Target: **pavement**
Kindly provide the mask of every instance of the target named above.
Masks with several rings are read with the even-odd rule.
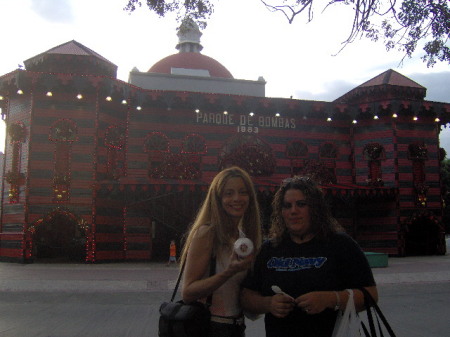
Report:
[[[48,263],[20,264],[0,262],[0,337],[140,337],[157,336],[160,303],[168,300],[175,285],[179,269],[174,265],[167,267],[165,262],[117,263],[92,264]],[[423,256],[396,258],[390,257],[386,268],[372,268],[377,283],[380,297],[379,304],[398,337],[440,337],[449,335],[448,304],[450,300],[450,240],[447,238],[447,254],[442,256]],[[247,320],[246,337],[260,337],[265,335],[263,318],[255,321]]]
[[[178,273],[177,265],[166,266],[165,262],[114,263],[94,264],[56,263],[43,263],[23,264],[0,262],[0,292],[28,291],[51,292],[67,291],[76,292],[158,292],[174,289]],[[447,255],[436,256],[389,257],[388,266],[383,268],[372,268],[375,279],[378,285],[389,284],[401,284],[443,282],[450,282],[450,235],[447,239]]]

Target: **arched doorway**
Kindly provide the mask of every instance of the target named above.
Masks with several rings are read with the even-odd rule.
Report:
[[[433,215],[426,212],[417,215],[413,215],[406,223],[404,236],[405,238],[405,253],[407,256],[422,255],[438,255],[445,254],[446,250],[445,241],[445,232],[441,221]]]
[[[32,235],[32,249],[31,256],[34,261],[41,262],[84,262],[86,258],[86,240],[88,227],[84,220],[70,212],[59,209],[57,209],[35,222],[29,229]]]

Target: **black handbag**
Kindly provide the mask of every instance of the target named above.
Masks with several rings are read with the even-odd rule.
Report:
[[[160,314],[158,332],[158,337],[208,337],[210,328],[210,319],[211,315],[208,307],[211,305],[212,295],[208,296],[206,303],[207,304],[197,301],[187,304],[182,301],[173,302],[174,299],[177,292],[186,261],[185,260],[180,271],[177,282],[172,295],[170,302],[163,302],[161,305],[159,310]],[[210,276],[215,272],[215,259],[212,257],[210,265]]]
[[[365,288],[360,288],[360,289],[364,295],[364,300],[367,316],[367,320],[369,324],[369,330],[366,326],[361,320],[361,327],[365,337],[384,337],[383,332],[390,334],[387,336],[396,337],[395,333],[389,324],[376,302],[370,294]],[[375,324],[376,319],[377,327],[379,329],[376,329]]]

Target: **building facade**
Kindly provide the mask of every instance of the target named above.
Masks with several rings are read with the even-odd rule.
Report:
[[[128,83],[117,79],[117,66],[92,50],[75,41],[70,41],[25,61],[25,70],[19,69],[0,77],[0,105],[7,128],[0,230],[0,261],[29,262],[52,258],[64,258],[89,262],[147,260],[167,257],[170,239],[180,241],[192,221],[210,183],[217,172],[230,165],[237,165],[247,170],[253,178],[261,205],[264,229],[268,228],[272,196],[282,179],[298,174],[307,174],[320,181],[337,219],[365,251],[380,252],[396,256],[445,253],[445,230],[441,222],[443,205],[440,166],[446,152],[439,147],[440,126],[450,122],[450,104],[424,100],[427,89],[391,69],[359,86],[332,102],[265,97],[263,77],[255,81],[237,80],[218,62],[201,54],[199,32],[193,27],[180,35],[179,52],[160,61],[145,73],[133,69]]]

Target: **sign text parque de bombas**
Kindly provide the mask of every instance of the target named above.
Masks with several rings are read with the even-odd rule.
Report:
[[[207,113],[197,112],[196,115],[196,123],[207,124],[236,126],[243,127],[277,128],[290,129],[296,129],[296,120],[293,118],[289,118],[270,116],[261,116],[241,115],[218,113]]]

